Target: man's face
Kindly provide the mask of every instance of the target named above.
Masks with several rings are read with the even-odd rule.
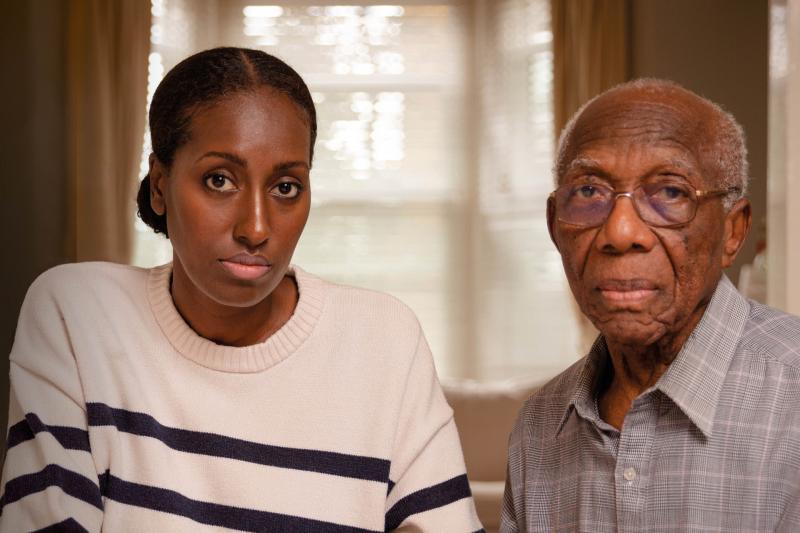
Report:
[[[700,200],[695,217],[683,226],[672,228],[651,227],[640,219],[630,197],[619,197],[606,221],[599,227],[581,227],[560,222],[553,201],[549,204],[548,219],[553,239],[559,249],[570,286],[583,312],[610,341],[633,346],[648,346],[674,336],[687,327],[693,327],[710,299],[723,268],[731,263],[740,244],[730,254],[730,227],[721,197]],[[600,99],[582,114],[567,145],[566,170],[561,177],[560,185],[582,180],[595,181],[619,192],[629,192],[645,181],[668,179],[684,182],[696,190],[718,189],[720,183],[708,168],[704,149],[709,133],[708,111],[684,95],[657,96],[629,93],[617,95],[611,94]]]

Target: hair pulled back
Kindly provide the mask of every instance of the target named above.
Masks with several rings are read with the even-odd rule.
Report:
[[[283,61],[262,51],[235,47],[221,47],[200,52],[183,60],[167,73],[155,91],[149,111],[149,121],[152,149],[155,156],[167,169],[171,166],[176,150],[188,141],[191,118],[196,111],[213,104],[220,99],[241,91],[252,91],[264,87],[268,87],[286,95],[306,113],[309,124],[311,153],[312,158],[317,131],[315,106],[307,86],[298,73]],[[138,216],[156,232],[168,236],[166,220],[166,214],[158,215],[152,208],[150,202],[150,179],[148,174],[142,181],[137,196]]]

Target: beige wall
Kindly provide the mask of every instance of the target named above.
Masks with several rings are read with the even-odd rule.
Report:
[[[40,272],[65,260],[63,255],[65,218],[63,197],[66,191],[65,180],[63,66],[62,54],[64,2],[43,0],[4,3],[0,20],[0,54],[4,79],[0,87],[0,160],[2,164],[2,218],[0,238],[3,259],[0,263],[0,302],[0,428],[0,444],[4,445],[7,409],[8,354],[11,347],[19,308],[28,286]]]
[[[800,126],[800,0],[773,0],[775,6],[786,10],[785,27],[775,33],[786,38],[786,42],[780,43],[786,58],[782,60],[777,58],[776,67],[772,74],[770,100],[770,182],[768,190],[769,221],[768,272],[768,303],[794,314],[800,315],[800,251],[798,233],[800,226]]]
[[[745,247],[728,274],[736,281],[740,265],[752,261],[757,240],[765,238],[766,224],[768,82],[768,0],[633,0],[631,8],[631,64],[633,77],[658,77],[671,79],[720,104],[735,115],[745,129],[749,153],[751,183],[749,196],[753,205],[754,225]]]

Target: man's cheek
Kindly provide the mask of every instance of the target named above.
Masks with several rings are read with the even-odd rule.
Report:
[[[561,245],[560,250],[564,267],[568,277],[578,280],[582,278],[591,241],[585,235],[572,233],[564,233],[560,241]]]

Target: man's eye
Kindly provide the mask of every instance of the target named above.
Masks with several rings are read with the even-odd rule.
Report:
[[[598,191],[596,186],[588,185],[583,185],[577,188],[576,193],[579,197],[584,198],[590,198],[596,195]]]
[[[664,185],[656,189],[654,196],[661,200],[675,201],[685,199],[689,197],[688,191],[684,187],[673,185]]]
[[[211,189],[217,191],[228,191],[236,189],[234,185],[230,178],[220,174],[213,174],[206,177],[204,181],[206,186]]]
[[[295,198],[301,193],[302,187],[298,184],[294,182],[287,182],[289,181],[279,183],[272,189],[271,194],[278,197],[288,199]]]

